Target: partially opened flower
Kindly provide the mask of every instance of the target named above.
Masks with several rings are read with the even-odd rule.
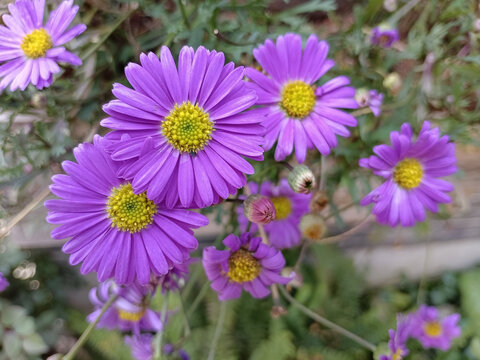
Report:
[[[407,341],[411,334],[413,326],[412,316],[408,315],[409,316],[397,315],[397,326],[396,330],[392,329],[389,330],[389,336],[390,338],[388,343],[390,354],[388,355],[381,355],[379,360],[400,360],[404,358],[409,352],[406,346]]]
[[[275,283],[285,284],[292,280],[280,275],[285,263],[284,257],[280,251],[271,246],[264,244],[259,237],[254,237],[249,233],[243,233],[239,238],[232,234],[223,239],[223,244],[229,248],[229,250],[217,250],[214,246],[210,246],[204,249],[202,260],[207,277],[211,282],[211,287],[218,293],[219,299],[223,301],[240,297],[243,288],[256,298],[261,298],[266,296],[270,293],[269,286]]]
[[[141,285],[134,283],[120,288],[113,280],[109,280],[92,289],[89,294],[89,298],[96,310],[87,316],[89,322],[95,321],[101,313],[101,309],[108,301],[112,295],[117,294],[119,295],[112,305],[105,312],[100,319],[97,325],[99,328],[116,329],[123,331],[131,331],[138,335],[142,331],[158,331],[162,329],[161,314],[148,308],[150,299],[153,293],[151,287]]]
[[[263,124],[266,128],[264,149],[270,150],[276,142],[275,157],[276,161],[284,159],[294,151],[299,162],[304,162],[308,149],[316,148],[324,155],[329,155],[330,149],[337,146],[337,135],[347,137],[350,133],[345,126],[356,126],[357,122],[353,116],[342,111],[338,108],[354,109],[358,107],[354,98],[355,90],[347,85],[351,82],[344,76],[335,77],[317,88],[314,84],[334,66],[334,60],[327,60],[329,45],[324,41],[319,41],[315,35],[310,35],[303,51],[301,35],[289,33],[276,39],[276,43],[269,39],[253,51],[254,56],[267,75],[251,67],[245,71],[252,82],[249,86],[256,91],[258,98],[256,103],[265,116]]]
[[[311,194],[305,194],[295,193],[289,186],[287,179],[281,179],[278,187],[268,181],[263,183],[259,186],[255,183],[248,183],[252,194],[260,194],[270,199],[274,206],[276,211],[276,218],[264,226],[267,234],[272,245],[280,249],[292,247],[300,242],[301,238],[301,233],[299,229],[300,220],[303,215],[309,212],[309,203],[311,198]],[[248,220],[244,214],[241,206],[237,207],[238,220],[242,231],[247,231]],[[252,232],[256,232],[258,228],[256,224],[252,223],[250,229]]]
[[[0,272],[0,292],[4,291],[10,284],[9,284],[8,280],[4,277],[3,273]]]
[[[383,103],[384,95],[376,90],[369,90],[362,88],[356,91],[355,99],[360,107],[370,107],[371,110],[375,117],[380,116],[381,112],[381,107]]]
[[[399,34],[397,29],[394,29],[383,26],[378,26],[373,29],[370,40],[372,44],[381,46],[386,48],[390,48],[395,42],[399,40]]]
[[[437,348],[446,351],[451,347],[451,341],[460,336],[461,330],[458,324],[461,315],[455,313],[443,318],[441,318],[437,309],[433,307],[422,305],[414,315],[413,313],[415,325],[412,331],[412,337],[416,338],[421,343],[424,348]]]
[[[138,194],[146,191],[149,198],[164,203],[169,207],[179,206],[203,208],[226,198],[246,184],[245,174],[253,174],[254,168],[244,157],[256,160],[263,160],[262,137],[264,130],[260,124],[261,118],[253,113],[244,111],[256,103],[256,93],[245,85],[243,67],[236,67],[231,63],[225,64],[224,54],[199,47],[196,51],[186,46],[181,49],[177,68],[171,53],[167,47],[162,47],[160,59],[154,53],[140,54],[141,65],[130,63],[124,71],[133,89],[118,84],[114,85],[113,93],[117,98],[103,107],[109,117],[101,122],[103,126],[116,130],[106,136],[113,142],[109,148],[115,161],[125,161],[121,166],[121,175],[131,181],[134,193]]]
[[[0,91],[4,89],[10,84],[11,92],[17,89],[24,90],[30,82],[39,89],[50,86],[53,80],[53,74],[58,73],[60,69],[57,62],[65,62],[74,65],[81,65],[82,61],[79,57],[65,49],[64,45],[85,30],[86,26],[80,23],[68,29],[78,10],[78,6],[73,6],[73,0],[63,1],[58,8],[50,13],[48,20],[44,25],[45,0],[18,0],[14,3],[8,5],[10,14],[3,15],[2,19],[6,26],[0,26],[0,64],[4,63],[0,66]]]
[[[380,186],[372,191],[361,201],[361,205],[374,204],[372,211],[381,224],[388,224],[393,227],[399,224],[403,226],[413,226],[416,221],[422,221],[426,218],[425,208],[433,212],[438,212],[438,204],[451,202],[451,198],[446,194],[453,190],[453,185],[446,181],[438,178],[453,174],[457,170],[454,144],[450,142],[447,135],[441,136],[439,128],[431,128],[429,122],[425,122],[416,140],[413,137],[411,126],[407,123],[402,124],[400,133],[396,131],[392,132],[390,136],[392,145],[378,145],[373,148],[375,155],[361,159],[359,163],[361,167],[372,169],[374,174],[383,177],[386,181]]]
[[[145,193],[134,194],[131,183],[117,176],[117,165],[105,152],[103,138],[96,136],[93,144],[85,143],[74,149],[74,155],[78,163],[66,161],[62,164],[67,175],[55,175],[50,190],[62,199],[47,200],[44,205],[49,209],[48,222],[61,225],[52,231],[51,236],[56,239],[72,238],[63,246],[63,251],[70,254],[70,263],[74,265],[82,263],[80,271],[84,274],[97,270],[99,282],[114,277],[118,285],[137,281],[142,284],[149,283],[151,274],[158,276],[167,274],[173,266],[184,263],[189,257],[189,253],[196,248],[198,244],[191,229],[206,225],[208,221],[203,215],[183,209],[168,209],[148,198]]]

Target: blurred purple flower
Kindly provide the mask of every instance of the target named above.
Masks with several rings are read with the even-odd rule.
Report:
[[[131,350],[132,356],[135,360],[152,360],[154,353],[152,343],[154,336],[148,333],[138,335],[126,336],[124,338],[125,343],[129,346]]]
[[[381,107],[384,99],[384,95],[376,90],[369,90],[362,88],[357,90],[355,97],[359,107],[364,107],[368,106],[371,110],[375,117],[378,117],[381,113]]]
[[[0,272],[0,292],[4,291],[10,284],[9,283],[5,276],[4,276],[2,272]]]
[[[390,339],[388,343],[390,351],[390,355],[381,355],[379,360],[400,360],[404,358],[409,352],[406,347],[406,343],[411,333],[413,324],[411,316],[407,316],[397,315],[397,326],[396,330],[392,329],[389,330],[389,335]]]
[[[387,29],[379,27],[375,27],[372,31],[371,38],[371,43],[374,45],[379,45],[386,48],[390,48],[395,42],[399,40],[399,33],[397,29]]]

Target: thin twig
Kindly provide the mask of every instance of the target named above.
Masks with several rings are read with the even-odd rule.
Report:
[[[333,236],[313,241],[315,243],[328,244],[335,243],[339,242],[360,231],[361,230],[374,219],[373,215],[369,214],[367,217],[358,224],[349,230],[346,231],[338,235]]]
[[[332,217],[354,206],[358,204],[358,202],[352,202],[348,204],[341,207],[325,216],[323,220],[326,221]]]
[[[316,313],[300,303],[294,298],[289,294],[283,286],[277,286],[282,294],[292,305],[296,307],[302,312],[309,317],[319,323],[331,329],[344,336],[349,338],[357,343],[362,346],[373,352],[376,350],[376,346],[373,344],[353,333],[325,318]]]
[[[154,354],[153,359],[156,360],[161,360],[162,354],[162,343],[166,318],[168,303],[168,292],[167,292],[163,301],[161,312],[161,324],[162,328],[158,331],[155,337],[154,348]]]
[[[181,294],[179,292],[180,309],[182,313],[184,320],[185,331],[184,336],[186,338],[190,336],[191,330],[188,319],[186,313],[183,299]]]
[[[62,360],[73,360],[76,354],[83,345],[103,315],[106,311],[114,302],[118,298],[118,293],[111,296],[107,302],[103,307],[99,315],[94,322],[90,323],[88,327],[85,330],[77,341],[74,345],[66,355],[62,357]]]
[[[210,349],[208,357],[208,360],[214,360],[216,350],[223,326],[225,318],[226,310],[226,306],[227,302],[223,301],[222,300],[220,307],[219,315],[214,335]]]

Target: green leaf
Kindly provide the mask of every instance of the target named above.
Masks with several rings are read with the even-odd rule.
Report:
[[[48,347],[43,340],[38,334],[34,333],[24,338],[22,342],[23,348],[27,354],[32,355],[39,355],[45,353],[48,349]]]

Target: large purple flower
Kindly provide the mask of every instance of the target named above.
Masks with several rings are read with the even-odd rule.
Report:
[[[387,179],[384,183],[369,194],[361,201],[362,206],[374,203],[372,212],[377,216],[377,220],[382,224],[388,224],[393,227],[400,223],[403,226],[412,226],[417,221],[422,221],[426,218],[425,208],[433,212],[438,212],[438,203],[447,203],[452,200],[446,193],[453,190],[453,185],[446,181],[438,178],[452,174],[457,170],[454,144],[450,142],[447,135],[441,136],[439,128],[430,128],[430,122],[425,122],[416,140],[413,139],[412,128],[408,123],[404,123],[401,128],[401,132],[393,131],[390,136],[392,146],[384,145],[375,146],[373,150],[376,155],[361,159],[359,163],[362,167],[373,169],[373,173]]]
[[[255,183],[249,183],[250,190],[254,194],[260,194],[266,196],[273,202],[276,212],[276,218],[272,221],[264,226],[272,245],[280,249],[292,247],[300,242],[301,238],[301,233],[299,227],[301,217],[305,214],[309,212],[309,203],[311,198],[311,194],[303,194],[295,193],[290,187],[286,179],[281,179],[278,187],[269,181],[261,183],[260,187]],[[242,231],[246,231],[248,221],[243,212],[243,207],[237,207],[238,220]],[[256,224],[252,223],[250,229],[253,233],[258,229]]]
[[[145,193],[134,194],[130,183],[116,175],[118,165],[105,152],[103,138],[96,136],[93,144],[83,143],[73,150],[77,163],[65,160],[63,167],[67,175],[55,175],[50,190],[62,199],[46,200],[45,205],[50,211],[46,221],[55,224],[63,224],[52,231],[51,236],[56,239],[72,238],[63,246],[63,251],[70,254],[70,262],[73,266],[82,262],[81,271],[84,274],[97,270],[99,282],[114,277],[118,284],[133,283],[135,280],[142,284],[149,283],[151,273],[158,276],[167,274],[174,265],[184,263],[189,257],[189,253],[196,248],[198,244],[191,229],[206,225],[208,221],[203,215],[183,209],[168,209],[149,199]]]
[[[18,0],[8,6],[10,13],[3,15],[2,19],[6,26],[0,26],[0,64],[4,62],[0,67],[0,91],[10,85],[11,92],[17,89],[24,90],[30,82],[39,89],[50,86],[53,80],[53,75],[61,70],[56,62],[65,62],[75,65],[81,65],[82,61],[79,57],[67,50],[62,46],[87,29],[85,25],[79,24],[67,29],[78,11],[78,6],[73,6],[73,0],[67,0],[62,2],[57,9],[51,12],[48,20],[44,26],[43,22],[45,7],[45,0]]]
[[[136,335],[143,331],[158,331],[162,329],[161,314],[148,308],[150,298],[153,293],[152,287],[144,286],[134,283],[120,288],[113,280],[109,280],[92,289],[89,294],[89,299],[95,307],[95,311],[88,315],[87,320],[91,322],[95,321],[100,314],[102,308],[112,295],[118,294],[118,297],[102,316],[97,326],[101,328],[114,329],[118,329],[122,331],[133,331]]]
[[[278,37],[275,43],[270,39],[253,51],[253,55],[267,75],[251,67],[246,70],[247,75],[253,82],[249,84],[257,93],[260,112],[265,116],[263,124],[266,128],[264,149],[270,150],[278,139],[275,154],[275,160],[283,160],[294,151],[299,162],[305,162],[307,149],[316,148],[324,155],[329,155],[330,149],[337,146],[337,135],[347,137],[350,133],[345,126],[356,126],[357,122],[353,116],[337,109],[342,107],[351,109],[359,107],[354,99],[355,89],[347,86],[350,82],[346,76],[335,77],[319,87],[314,85],[334,64],[334,60],[326,60],[329,47],[327,42],[318,40],[313,33],[309,38],[303,51],[300,35],[290,33]]]
[[[452,340],[460,336],[461,330],[458,324],[460,318],[460,314],[453,314],[441,319],[436,308],[422,305],[417,312],[413,314],[415,326],[413,328],[411,336],[419,340],[424,348],[437,348],[445,351],[450,348]]]
[[[0,292],[4,291],[10,284],[9,283],[5,276],[0,271]]]
[[[130,63],[124,71],[133,89],[118,84],[114,85],[113,94],[118,98],[104,106],[104,111],[110,116],[101,122],[103,126],[116,130],[106,136],[113,142],[110,147],[114,161],[126,161],[121,166],[121,176],[130,179],[135,193],[147,192],[148,197],[172,207],[177,206],[201,208],[216,203],[234,193],[246,183],[245,174],[252,174],[255,170],[244,157],[263,161],[262,137],[264,130],[260,124],[261,118],[250,112],[242,112],[254,104],[257,98],[254,91],[247,88],[243,79],[244,71],[242,67],[235,68],[233,63],[225,64],[224,54],[199,47],[196,51],[186,46],[181,49],[177,68],[171,53],[167,47],[162,47],[160,59],[154,53],[140,54],[141,65]]]
[[[223,240],[223,244],[231,249],[227,250],[217,250],[214,246],[210,246],[204,249],[202,261],[207,277],[211,282],[211,288],[218,292],[219,299],[223,301],[240,297],[243,288],[256,298],[261,298],[266,296],[270,293],[269,286],[275,283],[285,284],[292,280],[279,275],[285,264],[284,257],[280,251],[270,246],[263,243],[259,237],[254,237],[249,233],[244,233],[239,237],[231,234]]]
[[[411,334],[413,324],[412,317],[409,315],[405,316],[399,315],[397,317],[397,326],[396,330],[392,329],[389,330],[389,335],[390,339],[388,343],[390,351],[390,355],[381,355],[379,360],[400,360],[404,358],[409,352],[406,347],[406,343]]]

